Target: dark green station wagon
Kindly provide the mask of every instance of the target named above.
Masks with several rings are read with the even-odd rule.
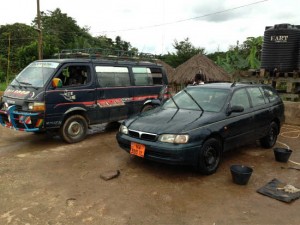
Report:
[[[118,142],[119,146],[131,154],[148,159],[164,163],[192,165],[200,172],[207,175],[216,172],[222,158],[223,152],[259,140],[263,148],[271,148],[276,142],[281,126],[284,121],[284,106],[282,101],[276,91],[271,86],[259,84],[221,83],[212,83],[198,86],[189,86],[179,92],[159,107],[125,120],[121,125],[116,137]]]

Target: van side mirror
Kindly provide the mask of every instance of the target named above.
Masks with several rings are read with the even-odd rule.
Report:
[[[54,78],[52,81],[52,87],[54,88],[58,88],[62,87],[62,80],[58,78]]]
[[[239,105],[235,105],[233,106],[229,106],[227,111],[227,115],[230,115],[232,113],[236,113],[243,112],[244,111],[244,107]]]

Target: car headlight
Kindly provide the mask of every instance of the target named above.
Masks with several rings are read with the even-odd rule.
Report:
[[[127,135],[128,133],[128,129],[125,125],[121,125],[119,129],[119,132]]]
[[[168,134],[163,134],[162,136],[161,134],[158,140],[162,142],[173,143],[182,144],[187,143],[189,139],[189,135],[184,135]]]
[[[43,102],[33,102],[28,104],[28,109],[32,111],[45,111],[45,103]]]

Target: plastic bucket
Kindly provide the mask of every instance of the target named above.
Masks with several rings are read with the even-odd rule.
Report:
[[[292,152],[292,150],[291,149],[281,148],[274,148],[273,151],[274,149],[275,160],[279,162],[287,162]]]
[[[253,171],[253,169],[247,166],[241,165],[232,165],[230,168],[231,173],[233,182],[240,185],[246,185],[248,182],[250,178]]]

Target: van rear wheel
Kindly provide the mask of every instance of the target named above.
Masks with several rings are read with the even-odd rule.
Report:
[[[79,115],[72,115],[66,119],[60,129],[60,135],[62,139],[68,143],[75,143],[84,140],[87,134],[88,127],[86,119],[83,116]]]

